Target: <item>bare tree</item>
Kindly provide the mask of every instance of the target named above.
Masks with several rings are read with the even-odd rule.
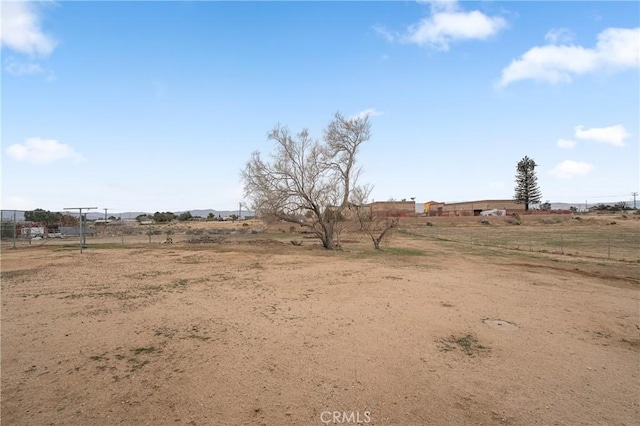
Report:
[[[357,180],[360,173],[360,169],[356,167],[356,155],[361,144],[370,139],[370,124],[367,116],[360,118],[345,118],[340,113],[336,113],[334,119],[325,129],[324,136],[327,146],[327,158],[331,166],[339,175],[343,188],[343,195],[341,207],[344,208],[348,205],[350,197],[352,193],[352,188],[357,188]]]
[[[389,237],[392,233],[399,223],[399,218],[393,216],[394,211],[384,212],[374,212],[371,207],[367,202],[371,187],[364,185],[358,192],[354,194],[354,208],[356,213],[356,217],[360,230],[370,237],[376,250],[380,250],[380,245],[385,237]]]
[[[323,247],[329,249],[336,248],[335,238],[340,229],[339,223],[344,220],[344,210],[349,207],[350,198],[354,192],[358,192],[357,182],[359,170],[356,165],[357,155],[360,145],[370,139],[370,125],[368,117],[344,118],[340,113],[336,113],[334,119],[324,131],[324,143],[312,139],[306,129],[295,135],[291,134],[287,127],[278,125],[268,134],[268,139],[275,142],[276,148],[271,157],[271,161],[264,161],[258,151],[254,152],[242,173],[246,197],[252,201],[253,209],[261,215],[274,217],[309,228],[321,240]]]
[[[393,231],[399,224],[399,218],[397,217],[386,216],[371,212],[358,216],[360,227],[360,229],[370,237],[374,245],[374,249],[380,250],[380,245],[385,237],[389,237]]]

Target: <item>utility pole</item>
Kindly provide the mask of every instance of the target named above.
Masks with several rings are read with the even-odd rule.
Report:
[[[80,225],[79,231],[80,239],[80,253],[83,253],[83,246],[84,242],[83,233],[83,219],[82,210],[86,210],[97,209],[97,207],[77,207],[73,208],[64,208],[64,210],[77,210],[79,211]]]
[[[238,219],[239,221],[241,217],[242,205],[242,204],[243,203],[239,202],[239,208],[238,213],[239,211],[238,215]]]
[[[636,208],[636,197],[638,196],[638,192],[635,192],[635,191],[630,194],[632,195],[634,199],[633,203],[634,207],[634,211]]]

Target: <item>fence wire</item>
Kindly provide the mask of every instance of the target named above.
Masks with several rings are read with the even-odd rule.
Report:
[[[620,232],[601,230],[568,230],[526,227],[522,227],[451,228],[441,227],[430,227],[412,228],[410,233],[431,239],[435,241],[447,241],[461,244],[473,248],[489,247],[534,252],[541,252],[630,261],[640,260],[640,229],[636,232]]]
[[[498,248],[534,252],[542,252],[629,261],[640,261],[640,226],[617,229],[613,226],[581,227],[565,228],[555,222],[548,226],[431,226],[408,224],[407,234],[436,241],[457,243],[472,248]],[[84,244],[109,244],[113,245],[173,243],[198,240],[207,241],[231,234],[255,234],[265,232],[261,225],[242,223],[222,225],[216,220],[206,220],[198,218],[194,221],[156,223],[152,221],[140,221],[115,212],[107,218],[98,219],[94,212],[83,225]],[[77,213],[63,212],[54,212],[55,220],[50,224],[27,219],[34,218],[33,212],[14,210],[0,210],[0,243],[2,248],[50,245],[79,245],[80,226]]]
[[[156,223],[144,220],[140,221],[114,213],[115,219],[95,219],[97,215],[91,215],[88,220],[83,221],[82,233],[84,238],[84,244],[150,244],[181,242],[197,240],[203,241],[234,234],[252,234],[264,232],[261,226],[226,222],[222,223],[215,219],[206,220],[197,218],[193,221],[176,221]],[[52,212],[57,218],[49,222],[29,220],[32,216],[29,211],[7,210],[0,210],[0,243],[2,248],[52,245],[79,245],[80,225],[78,214],[67,212]]]

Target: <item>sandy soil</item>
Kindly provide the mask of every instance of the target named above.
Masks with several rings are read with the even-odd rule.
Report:
[[[340,424],[357,421],[374,425],[585,425],[589,424],[632,425],[640,418],[640,341],[639,266],[494,250],[474,251],[443,243],[396,238],[393,248],[378,254],[365,247],[333,252],[266,241],[256,245],[182,244],[89,249],[82,256],[74,249],[50,247],[10,250],[2,252],[2,423],[7,425],[174,424],[209,425],[307,425],[338,424],[332,413],[338,411]]]

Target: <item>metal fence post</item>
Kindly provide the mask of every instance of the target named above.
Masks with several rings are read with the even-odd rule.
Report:
[[[15,250],[16,246],[16,234],[17,230],[16,219],[16,212],[14,209],[13,214],[13,247]]]
[[[607,237],[607,242],[608,242],[607,246],[608,250],[608,259],[612,258],[611,257],[611,239],[609,234]]]
[[[84,240],[83,237],[83,224],[82,209],[80,209],[80,225],[79,229],[80,245],[80,253],[83,253]]]
[[[560,236],[561,252],[563,255],[564,253],[564,248],[563,237],[563,233],[561,233]]]

